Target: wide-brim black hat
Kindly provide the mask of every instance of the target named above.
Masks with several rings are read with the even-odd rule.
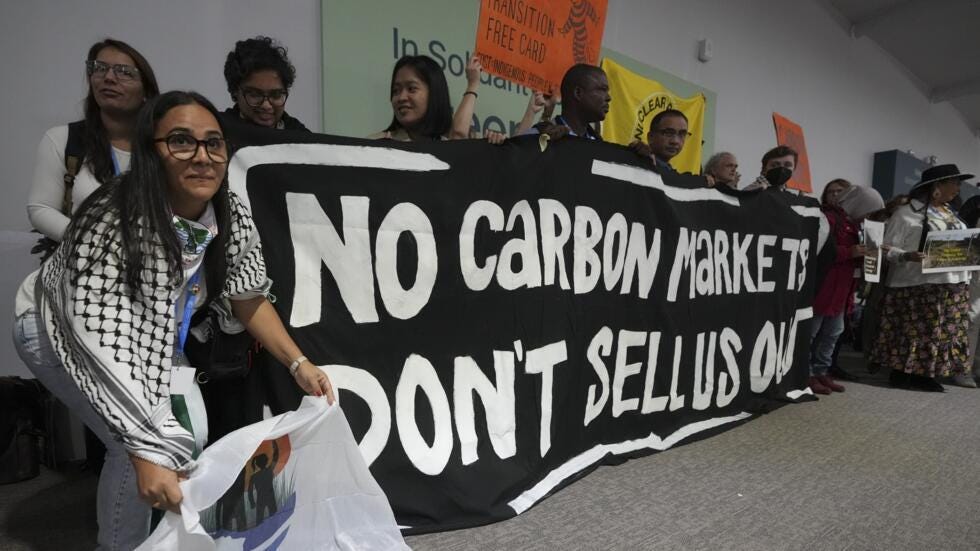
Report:
[[[921,180],[912,187],[909,192],[910,194],[924,187],[936,182],[949,179],[954,179],[965,180],[972,179],[975,175],[967,173],[962,173],[955,164],[945,164],[930,167],[922,172]]]

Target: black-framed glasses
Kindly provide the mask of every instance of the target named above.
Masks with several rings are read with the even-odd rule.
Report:
[[[134,81],[140,78],[140,73],[139,69],[133,66],[122,64],[110,64],[97,60],[86,60],[86,69],[88,77],[93,77],[104,78],[110,69],[112,70],[118,80],[123,81]]]
[[[677,137],[682,140],[684,140],[692,136],[692,134],[686,130],[678,130],[670,128],[666,128],[662,129],[652,130],[651,133],[656,133],[664,137],[669,139]]]
[[[271,90],[267,92],[255,89],[245,88],[240,91],[246,103],[251,107],[259,107],[266,99],[273,107],[280,107],[284,105],[288,97],[288,90],[280,89]]]
[[[200,140],[188,134],[178,133],[161,138],[154,139],[155,143],[165,142],[170,155],[176,159],[185,161],[193,159],[197,154],[199,147],[203,145],[208,158],[215,163],[227,163],[228,155],[224,138],[218,137],[212,137]]]

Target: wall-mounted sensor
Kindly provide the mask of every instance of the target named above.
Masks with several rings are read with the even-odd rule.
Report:
[[[703,62],[707,62],[712,59],[713,53],[713,42],[709,39],[703,39],[698,42],[698,57],[699,61]]]

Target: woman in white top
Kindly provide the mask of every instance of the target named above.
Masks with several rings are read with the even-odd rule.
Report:
[[[54,127],[46,132],[39,146],[32,185],[27,204],[28,217],[33,227],[53,242],[61,241],[72,214],[94,190],[128,168],[130,160],[130,142],[138,111],[145,101],[158,95],[159,89],[151,66],[139,52],[124,42],[108,38],[94,44],[89,50],[85,63],[88,86],[84,120],[70,125]],[[66,197],[66,147],[69,143],[69,127],[74,135],[69,154],[80,161],[70,194]]]
[[[961,182],[974,176],[961,173],[954,164],[931,167],[923,172],[921,181],[911,188],[909,203],[898,208],[887,221],[883,244],[891,247],[888,252],[889,270],[886,283],[887,289],[881,305],[881,322],[871,359],[890,370],[890,384],[895,387],[940,392],[944,390],[936,378],[966,373],[968,357],[969,272],[959,271],[923,274],[923,249],[928,232],[967,228],[949,207],[949,202],[959,195]]]
[[[80,208],[55,253],[23,283],[17,295],[14,338],[18,353],[33,374],[105,443],[107,451],[97,496],[100,549],[133,549],[149,535],[150,507],[178,512],[182,496],[177,480],[192,469],[206,438],[206,421],[199,389],[183,351],[194,309],[207,307],[208,299],[230,301],[230,311],[259,342],[288,369],[296,384],[306,392],[334,401],[329,378],[302,354],[266,297],[272,283],[267,278],[258,233],[241,201],[229,191],[226,175],[228,152],[216,109],[205,98],[191,92],[169,92],[149,101],[141,111],[134,131],[132,170],[98,189]]]

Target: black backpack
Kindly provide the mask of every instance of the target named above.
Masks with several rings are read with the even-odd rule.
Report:
[[[64,156],[65,160],[64,191],[61,212],[70,217],[73,208],[72,195],[75,178],[83,165],[84,157],[84,142],[85,120],[72,122],[68,126],[68,136],[65,147]],[[31,254],[40,254],[42,263],[53,253],[59,243],[47,237],[42,237],[31,250]]]
[[[0,377],[0,484],[7,484],[35,478],[39,473],[42,443],[44,443],[45,405],[50,396],[37,380],[17,377]]]

